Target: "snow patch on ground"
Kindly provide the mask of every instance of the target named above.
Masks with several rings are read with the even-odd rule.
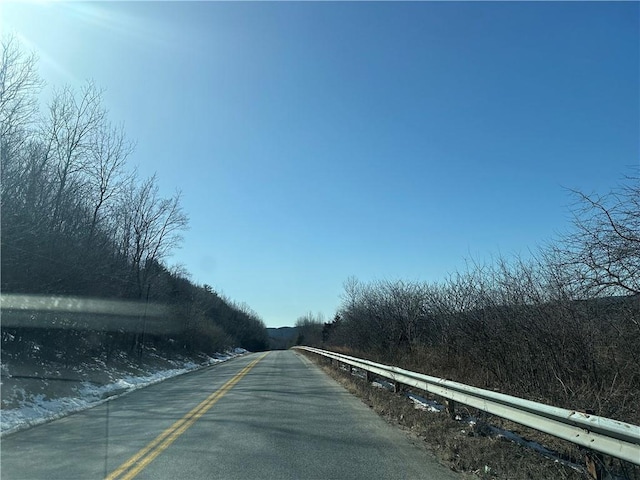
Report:
[[[18,408],[4,409],[0,410],[0,436],[21,430],[99,405],[109,400],[133,391],[191,371],[217,364],[247,353],[244,349],[236,348],[223,354],[218,354],[213,357],[205,357],[203,362],[199,364],[192,361],[174,362],[178,368],[159,370],[147,375],[135,376],[119,376],[117,371],[108,372],[110,378],[117,379],[110,383],[101,385],[89,382],[84,382],[77,388],[77,396],[48,399],[44,394],[35,394],[27,392],[21,388],[14,388],[11,393],[18,401]]]
[[[395,391],[395,385],[391,382],[381,379],[376,379],[376,380],[372,382],[372,386],[373,386],[377,388],[382,388],[391,391]]]
[[[434,400],[430,400],[415,394],[411,393],[407,393],[407,397],[414,403],[414,408],[434,413],[438,413],[445,410],[445,406],[440,404]]]

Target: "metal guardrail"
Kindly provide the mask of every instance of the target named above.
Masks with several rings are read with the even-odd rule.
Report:
[[[640,426],[630,424],[599,416],[552,406],[520,398],[406,370],[312,347],[294,347],[311,352],[389,379],[395,382],[411,386],[443,397],[451,401],[467,405],[569,441],[595,451],[640,465]]]

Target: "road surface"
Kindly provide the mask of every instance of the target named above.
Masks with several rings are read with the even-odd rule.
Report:
[[[53,422],[10,435],[1,440],[1,479],[133,479],[391,479],[395,478],[449,480],[462,478],[436,462],[424,448],[414,443],[402,432],[389,425],[302,355],[291,350],[248,355],[139,390],[96,407]]]

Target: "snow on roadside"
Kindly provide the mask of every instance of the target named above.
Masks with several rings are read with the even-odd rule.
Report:
[[[395,385],[391,382],[378,378],[371,383],[374,387],[378,388],[382,388],[390,391],[394,391],[395,389]]]
[[[407,397],[414,403],[414,407],[417,409],[423,410],[435,413],[439,413],[445,410],[445,406],[435,401],[427,399],[418,395],[411,393],[407,393]]]
[[[15,389],[15,394],[22,397],[17,408],[0,410],[0,437],[8,434],[50,421],[83,410],[96,406],[112,399],[138,389],[160,382],[169,378],[225,361],[247,353],[244,349],[237,348],[215,357],[207,357],[206,361],[200,364],[191,361],[183,362],[180,368],[160,370],[148,375],[140,376],[124,376],[111,384],[97,385],[90,382],[83,382],[77,396],[48,399],[42,394],[29,394],[23,389]]]

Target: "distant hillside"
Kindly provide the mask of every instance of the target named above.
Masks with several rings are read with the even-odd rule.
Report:
[[[267,328],[267,332],[269,337],[270,349],[287,349],[294,345],[296,341],[298,333],[297,327],[281,327],[277,328]]]

